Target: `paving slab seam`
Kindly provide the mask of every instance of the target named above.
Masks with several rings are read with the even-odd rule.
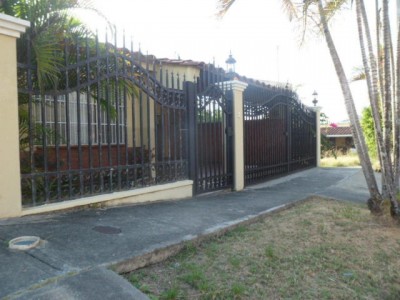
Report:
[[[104,264],[104,267],[107,267],[119,274],[127,273],[147,266],[153,264],[161,262],[172,256],[176,255],[185,248],[188,242],[198,245],[210,239],[222,236],[228,232],[231,231],[240,226],[252,224],[268,216],[293,207],[306,202],[311,201],[316,197],[321,197],[319,196],[313,195],[302,199],[294,201],[290,203],[280,205],[263,211],[257,214],[251,215],[227,222],[225,222],[207,229],[201,233],[196,235],[187,235],[177,240],[166,243],[164,247],[153,248],[144,250],[143,253],[122,261],[112,263]]]
[[[32,253],[28,251],[27,250],[26,255],[27,255],[33,258],[34,259],[38,260],[41,264],[42,263],[55,270],[61,272],[63,271],[63,269],[59,269],[61,268],[55,266],[48,262],[38,257]]]
[[[72,271],[58,275],[58,276],[51,277],[31,285],[31,286],[21,289],[18,290],[0,299],[3,300],[10,300],[15,299],[22,295],[27,293],[41,288],[47,285],[52,284],[61,280],[68,277],[74,276],[82,272],[87,271],[93,268],[94,267],[88,267],[90,268],[81,269],[78,271]]]

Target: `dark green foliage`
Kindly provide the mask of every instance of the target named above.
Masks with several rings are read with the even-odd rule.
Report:
[[[337,150],[335,146],[325,135],[321,134],[321,152],[322,158],[324,157],[328,157],[333,156],[336,160],[337,156]]]
[[[376,157],[377,155],[377,146],[376,142],[374,124],[371,107],[368,107],[363,109],[362,113],[361,124],[366,140],[367,146],[371,156]]]

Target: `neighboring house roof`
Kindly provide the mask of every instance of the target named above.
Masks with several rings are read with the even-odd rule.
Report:
[[[197,61],[189,60],[174,59],[164,58],[160,58],[156,60],[161,63],[176,65],[188,66],[192,66],[201,67],[205,65],[205,64],[206,63]]]
[[[334,127],[328,126],[330,127],[322,127],[321,130],[321,134],[322,134],[328,137],[352,137],[351,129],[350,126]]]

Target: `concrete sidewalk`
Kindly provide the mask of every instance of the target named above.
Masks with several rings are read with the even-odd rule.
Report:
[[[221,192],[185,200],[105,209],[91,209],[72,212],[41,215],[0,221],[0,299],[148,299],[121,277],[107,268],[135,257],[209,233],[264,213],[269,210],[301,200],[313,195],[320,195],[341,200],[348,200],[365,203],[368,198],[368,193],[361,170],[357,168],[324,169],[316,168],[250,187],[241,192]],[[25,252],[8,249],[8,241],[16,237],[29,235],[39,236],[43,241],[39,247]]]

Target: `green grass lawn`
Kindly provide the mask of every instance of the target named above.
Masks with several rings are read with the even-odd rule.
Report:
[[[400,299],[400,226],[387,219],[378,219],[370,214],[364,206],[316,198],[292,208],[270,215],[255,223],[237,228],[222,237],[214,238],[197,246],[190,244],[179,254],[161,263],[149,266],[125,275],[129,281],[153,299]]]

